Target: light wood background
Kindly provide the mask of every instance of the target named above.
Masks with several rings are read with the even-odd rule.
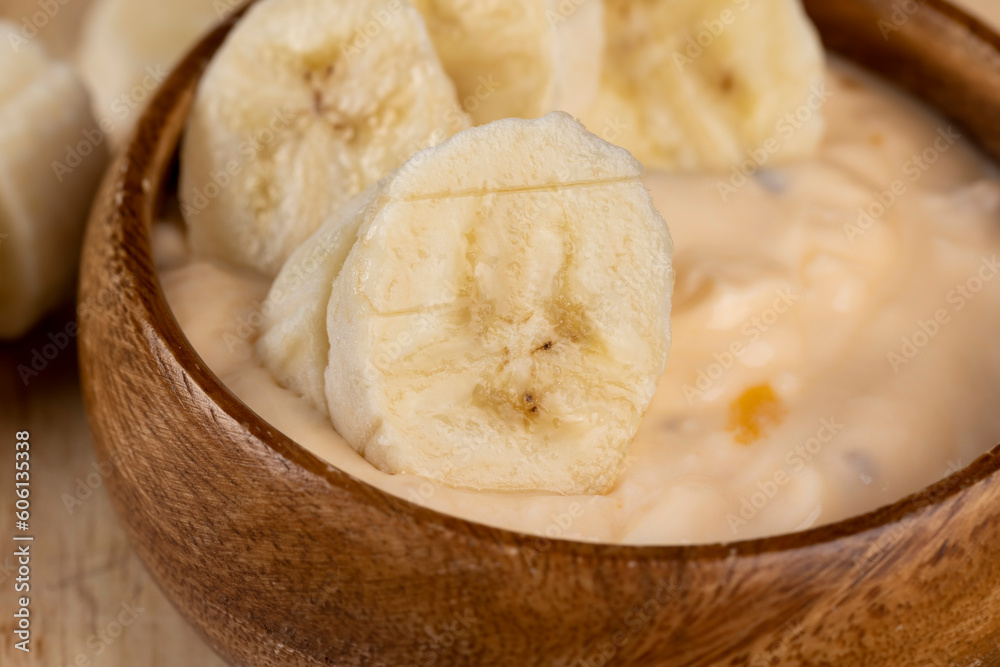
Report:
[[[83,665],[98,667],[214,667],[224,665],[168,604],[129,547],[104,491],[102,471],[96,469],[78,387],[75,341],[25,386],[17,366],[30,364],[33,351],[49,343],[48,332],[61,332],[74,315],[70,310],[49,319],[31,338],[13,346],[0,347],[0,476],[0,665],[7,667],[63,667]],[[15,432],[28,429],[31,435],[31,514],[29,535],[33,535],[31,573],[32,653],[25,654],[15,649],[12,622],[15,601],[13,559],[15,526],[13,482]]]
[[[71,308],[49,318],[31,336],[15,344],[0,345],[0,629],[0,665],[14,667],[216,667],[224,664],[167,603],[131,550],[111,508],[103,486],[103,472],[96,469],[77,383],[75,340],[26,385],[17,368],[31,363],[32,357],[74,318]],[[32,511],[29,534],[34,535],[31,577],[32,653],[15,651],[12,618],[16,598],[14,548],[14,433],[24,430],[31,431]],[[70,0],[38,35],[52,52],[71,58],[76,32],[89,0]],[[0,14],[16,21],[39,10],[39,0],[0,0]],[[1000,27],[1000,0],[957,0],[961,3]]]

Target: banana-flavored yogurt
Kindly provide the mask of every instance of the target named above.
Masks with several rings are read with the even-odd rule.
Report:
[[[674,238],[677,276],[672,323],[673,345],[666,372],[632,447],[627,469],[607,496],[567,497],[535,493],[489,493],[454,489],[414,476],[384,474],[367,463],[302,399],[279,386],[255,358],[253,344],[269,282],[189,258],[179,225],[159,224],[156,243],[166,295],[185,333],[208,366],[256,413],[331,465],[402,498],[467,519],[544,536],[632,544],[679,544],[738,540],[799,530],[849,517],[891,503],[970,463],[1000,440],[1000,183],[960,128],[852,68],[835,63],[816,104],[828,119],[828,133],[818,156],[773,169],[767,151],[752,151],[738,170],[694,177],[649,172],[645,181]],[[802,120],[794,114],[776,127],[774,142],[786,140]]]

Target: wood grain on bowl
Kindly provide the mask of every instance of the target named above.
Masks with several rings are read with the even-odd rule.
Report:
[[[136,136],[109,173],[88,229],[80,299],[113,290],[118,299],[103,299],[81,328],[81,359],[85,396],[99,458],[116,460],[119,472],[107,482],[130,539],[167,596],[229,661],[246,666],[295,665],[946,665],[1000,664],[1000,463],[995,450],[924,492],[867,515],[798,534],[722,545],[687,547],[625,547],[540,539],[444,516],[386,494],[332,468],[267,425],[231,394],[194,353],[169,311],[155,273],[150,244],[151,223],[173,166],[177,144],[199,75],[229,28],[224,24],[195,49],[167,81],[140,122]],[[941,0],[898,4],[889,0],[806,1],[828,46],[895,80],[964,125],[994,157],[1000,157],[1000,38]],[[894,15],[903,4],[919,6],[912,14]]]

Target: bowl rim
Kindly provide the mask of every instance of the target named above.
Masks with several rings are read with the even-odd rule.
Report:
[[[978,457],[975,461],[932,484],[891,503],[842,520],[801,531],[732,541],[681,545],[640,545],[584,541],[567,538],[543,536],[497,527],[444,513],[395,495],[355,477],[319,457],[277,429],[240,400],[206,364],[184,333],[166,300],[153,252],[152,233],[170,175],[170,164],[176,160],[187,111],[173,130],[165,132],[165,119],[180,105],[189,105],[202,72],[231,28],[258,0],[251,0],[226,17],[184,56],[157,91],[140,116],[136,127],[106,175],[119,180],[114,209],[123,231],[117,242],[135,249],[122,254],[122,270],[133,286],[146,288],[135,300],[148,328],[145,335],[159,337],[180,368],[217,407],[242,426],[280,458],[322,480],[326,485],[349,489],[368,503],[377,498],[390,511],[402,512],[419,522],[483,539],[502,547],[527,548],[543,544],[545,553],[645,562],[650,561],[720,560],[832,545],[844,538],[880,530],[917,517],[940,502],[982,482],[1000,471],[1000,443]],[[1000,36],[976,17],[944,0],[919,0],[922,8],[936,13],[986,43],[1000,59]],[[861,65],[866,71],[896,86],[893,81]],[[922,105],[944,114],[927,100],[917,99]],[[146,160],[139,161],[130,158],[145,151]]]

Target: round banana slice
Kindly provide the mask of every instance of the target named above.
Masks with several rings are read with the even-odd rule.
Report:
[[[241,3],[236,0],[95,0],[87,10],[76,55],[81,74],[92,94],[94,113],[102,122],[114,147],[120,147],[130,133],[147,101],[175,63],[208,29]]]
[[[463,105],[478,125],[509,117],[536,118],[555,109],[577,115],[584,111],[595,97],[600,79],[604,33],[602,0],[412,0],[425,18],[432,39],[446,70],[455,82]]]
[[[345,3],[326,0],[266,0],[254,6],[236,26],[207,69],[193,105],[183,146],[180,192],[194,252],[274,276],[295,249],[331,215],[417,151],[440,142],[468,126],[469,120],[458,104],[454,87],[441,67],[419,14],[413,7],[398,0],[354,0]]]
[[[648,167],[679,171],[722,170],[752,159],[758,167],[813,154],[823,137],[824,54],[819,37],[798,0],[672,0],[605,0],[607,42],[603,75],[595,104],[581,116],[591,130],[628,149]]]
[[[13,339],[27,332],[49,310],[71,299],[83,231],[93,196],[107,162],[105,143],[91,114],[87,91],[69,66],[50,59],[36,43],[19,39],[18,26],[0,21],[0,38],[7,48],[0,49],[0,339]]]
[[[670,234],[640,181],[642,167],[626,151],[601,140],[563,112],[533,120],[506,119],[460,133],[441,146],[423,151],[387,178],[359,206],[356,241],[341,267],[337,252],[316,282],[333,277],[329,291],[303,280],[301,289],[328,306],[323,322],[291,327],[272,337],[279,315],[273,314],[260,343],[313,348],[311,359],[325,356],[325,394],[334,427],[371,463],[385,472],[417,474],[459,487],[500,490],[543,490],[568,494],[600,493],[610,490],[662,373],[669,347],[669,312],[673,278]],[[299,250],[302,257],[322,251],[308,248],[331,238],[321,232]],[[325,326],[328,350],[317,342]]]

